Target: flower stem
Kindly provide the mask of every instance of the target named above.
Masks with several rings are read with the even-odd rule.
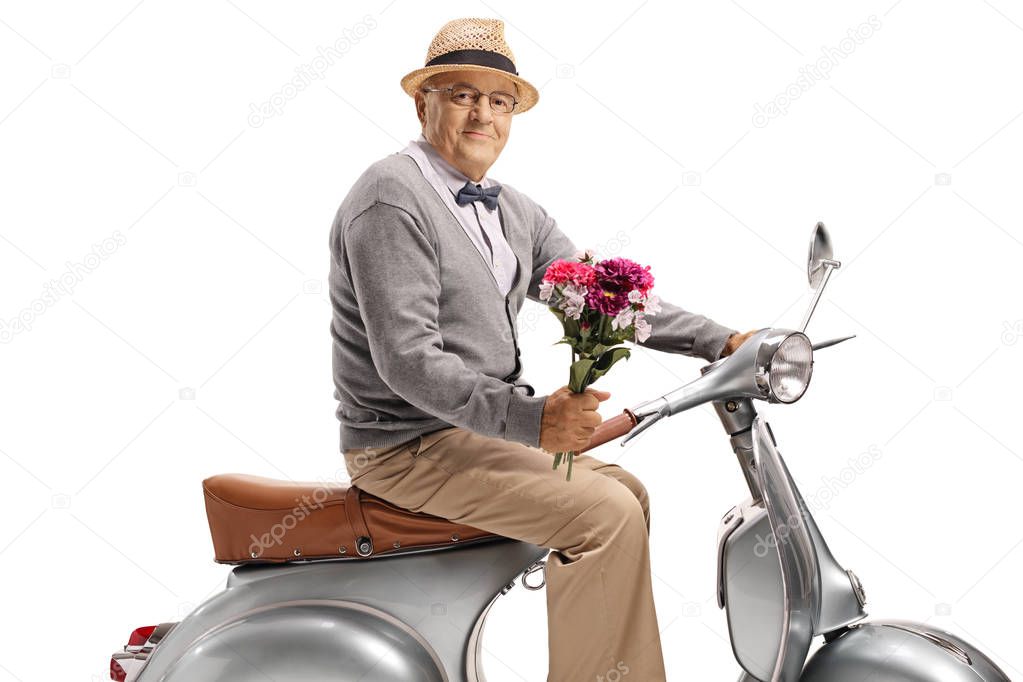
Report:
[[[568,465],[568,469],[566,477],[567,482],[571,480],[572,465],[575,452],[571,451],[561,451],[555,453],[553,458],[552,469],[557,469],[563,460],[567,459]],[[582,357],[582,353],[577,353],[575,347],[570,347],[573,365]],[[570,376],[569,387],[575,392],[581,392],[585,390],[585,387],[581,387],[578,391],[573,384]]]
[[[566,481],[570,481],[571,477],[573,458],[576,453],[575,451],[565,451],[561,452],[555,453],[552,469],[557,469],[562,460],[566,459],[568,463],[568,468],[566,477]]]

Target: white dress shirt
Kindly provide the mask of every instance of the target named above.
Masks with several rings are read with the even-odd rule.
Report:
[[[502,295],[507,296],[516,279],[518,262],[504,235],[500,217],[500,205],[493,210],[487,209],[481,201],[474,201],[464,205],[458,205],[455,199],[458,192],[470,179],[444,159],[421,134],[418,139],[413,141],[401,152],[408,155],[414,159],[425,177],[457,220],[489,268]],[[484,188],[498,184],[486,176],[477,184]]]

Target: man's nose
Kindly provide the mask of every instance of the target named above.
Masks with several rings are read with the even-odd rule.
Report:
[[[492,117],[493,113],[490,104],[489,96],[481,93],[479,97],[471,109],[472,116],[481,123],[488,124],[492,122]]]

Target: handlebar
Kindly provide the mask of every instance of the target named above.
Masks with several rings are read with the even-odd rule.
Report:
[[[629,433],[638,422],[637,418],[630,410],[626,409],[623,413],[612,418],[601,422],[595,429],[594,433],[588,445],[577,452],[581,453],[618,438]]]
[[[662,409],[654,410],[650,409],[655,403],[664,404],[664,398],[653,401],[649,401],[631,409],[625,409],[622,414],[601,422],[596,428],[587,446],[577,451],[581,453],[632,433],[634,436],[664,416],[670,416],[671,412],[666,412]],[[814,351],[829,347],[856,337],[853,335],[842,337],[838,337],[815,343],[811,346]],[[700,380],[697,379],[683,387],[688,387]],[[726,359],[717,361],[723,363]],[[675,394],[683,389],[678,389]]]
[[[842,342],[856,337],[856,335],[850,335],[848,336],[834,338],[812,344],[812,349],[815,351],[835,345]]]

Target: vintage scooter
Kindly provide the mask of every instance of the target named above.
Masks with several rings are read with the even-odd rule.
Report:
[[[488,611],[520,578],[525,588],[542,589],[527,579],[544,568],[549,549],[472,529],[424,514],[397,509],[346,484],[323,493],[323,487],[228,473],[204,481],[214,546],[235,564],[224,590],[205,601],[180,622],[137,629],[111,661],[111,678],[132,682],[179,682],[273,680],[392,682],[482,682],[481,637]],[[811,343],[804,332],[832,271],[838,267],[824,224],[813,230],[807,273],[815,293],[799,330],[762,328],[731,355],[703,367],[698,379],[600,424],[588,449],[625,435],[622,445],[661,420],[707,402],[714,404],[751,494],[722,517],[718,536],[717,600],[725,612],[734,656],[743,670],[738,682],[862,682],[866,680],[910,682],[1004,682],[1010,680],[989,657],[956,635],[922,623],[897,620],[865,622],[865,592],[858,578],[834,559],[781,456],[769,425],[755,410],[753,400],[791,405],[803,396],[812,374],[813,352],[853,337]],[[353,542],[337,541],[328,554],[297,545],[274,557],[252,532],[253,544],[242,554],[249,528],[266,527],[268,515],[319,493],[328,500],[306,519],[293,520],[293,527],[312,523],[312,515],[342,508],[357,532]],[[807,662],[813,639],[820,634],[824,642]],[[225,534],[240,535],[232,555]],[[360,500],[368,520],[352,511]]]

